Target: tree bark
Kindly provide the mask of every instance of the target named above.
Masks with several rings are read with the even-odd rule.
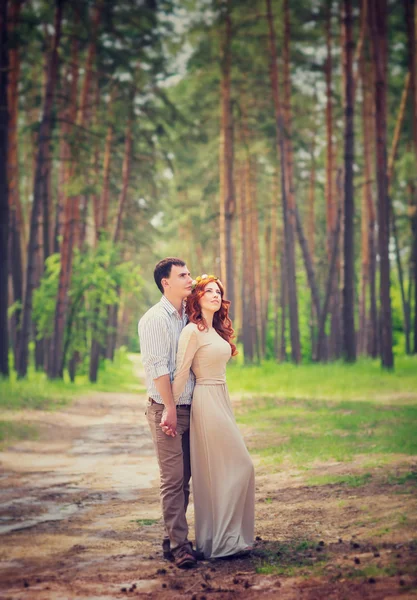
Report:
[[[248,179],[247,166],[246,160],[240,171],[239,202],[241,252],[242,260],[241,271],[242,275],[239,279],[241,284],[241,291],[240,296],[242,300],[242,317],[241,330],[245,363],[251,363],[253,360],[253,347],[249,316],[249,311],[251,310],[249,298],[250,290],[250,268],[247,235],[248,235],[246,197],[246,188]]]
[[[65,226],[66,197],[68,196],[67,188],[73,174],[74,170],[71,158],[72,151],[70,142],[70,138],[77,118],[77,101],[79,77],[79,41],[77,33],[77,27],[79,23],[79,11],[75,9],[75,18],[71,43],[71,59],[69,68],[63,84],[65,91],[63,105],[61,109],[61,127],[60,154],[59,183],[58,195],[56,207],[54,241],[54,248],[55,252],[59,252],[59,236],[63,235]],[[67,80],[70,75],[70,81]]]
[[[113,243],[118,243],[119,241],[123,214],[128,192],[130,175],[131,165],[132,143],[132,116],[130,116],[127,122],[125,137],[125,148],[122,171],[122,188],[119,197],[116,219],[116,222],[113,234]]]
[[[244,357],[246,363],[252,363],[255,355],[256,341],[256,324],[254,300],[253,257],[250,241],[251,221],[251,183],[250,160],[246,155],[244,169],[244,183],[242,197],[242,224],[243,254],[244,276],[242,280],[243,318],[242,326],[244,349]]]
[[[367,267],[363,270],[362,277],[367,279],[369,283],[369,305],[368,316],[365,320],[366,326],[364,345],[364,349],[371,357],[376,358],[378,354],[378,315],[376,293],[376,257],[375,224],[376,220],[372,188],[372,136],[374,115],[373,110],[373,103],[368,66],[363,57],[360,62],[363,101],[362,102],[362,121],[364,156],[364,182],[363,199],[366,203],[362,217],[367,224],[366,239],[366,248],[368,263]],[[365,256],[361,257],[366,260]]]
[[[109,119],[105,143],[103,162],[103,180],[102,193],[100,201],[99,216],[99,230],[96,232],[97,236],[97,240],[108,230],[108,220],[110,196],[110,177],[111,157],[114,129],[113,119],[114,109],[114,103],[116,91],[114,86],[110,95],[107,109],[108,119]]]
[[[335,228],[333,232],[333,237],[331,247],[331,251],[328,275],[326,284],[325,297],[321,314],[319,320],[318,329],[317,353],[315,358],[318,360],[325,360],[325,344],[326,340],[325,335],[325,327],[332,296],[332,292],[337,271],[337,260],[339,249],[339,243],[341,223],[341,201],[339,205]],[[337,189],[341,188],[340,184]]]
[[[278,173],[276,171],[273,176],[271,214],[271,253],[269,259],[271,263],[271,299],[273,319],[274,339],[274,356],[277,361],[279,358],[279,322],[278,318],[279,312],[279,281],[280,277],[279,252],[279,229],[278,225],[279,193]]]
[[[386,368],[393,368],[394,364],[392,345],[392,319],[390,293],[389,229],[390,204],[388,193],[387,158],[387,51],[387,0],[369,0],[369,18],[372,46],[372,54],[375,71],[375,117],[376,139],[376,160],[378,203],[378,240],[380,263],[380,294],[381,314],[380,318],[381,346],[380,350],[382,366]]]
[[[406,354],[411,354],[411,342],[410,337],[411,333],[410,312],[410,306],[407,300],[405,288],[404,276],[400,250],[395,211],[390,200],[390,219],[394,241],[396,262],[402,302],[404,323],[405,343],[405,350]],[[407,100],[410,84],[411,76],[411,72],[408,72],[406,78],[397,117],[391,148],[390,154],[388,158],[388,194],[391,199],[391,192],[395,161],[397,154],[401,131],[403,125]]]
[[[332,4],[331,0],[327,0],[326,7],[326,44],[327,54],[325,66],[326,98],[326,175],[325,188],[326,210],[326,231],[327,235],[326,240],[327,256],[330,264],[332,243],[336,224],[335,181],[335,163],[333,138],[334,134],[333,111],[333,71],[332,48],[332,13],[331,15]],[[340,325],[339,278],[339,262],[337,258],[336,275],[333,280],[333,287],[331,291],[330,301],[331,318],[329,346],[329,354],[332,359],[339,356]]]
[[[61,247],[61,268],[60,272],[58,294],[55,312],[54,332],[51,340],[47,374],[50,379],[63,377],[64,361],[64,355],[63,350],[65,330],[69,305],[68,295],[72,276],[73,247],[79,239],[79,197],[67,195],[65,205],[64,228],[63,240]],[[92,78],[92,69],[96,50],[97,36],[102,4],[101,0],[97,0],[93,9],[92,30],[86,61],[85,73],[79,109],[77,116],[77,123],[81,129],[85,127],[86,120],[88,116],[87,107]],[[70,176],[74,175],[74,168],[70,166]]]
[[[280,156],[283,217],[284,222],[286,277],[288,288],[288,293],[290,320],[291,350],[292,359],[295,363],[299,363],[301,359],[301,352],[298,313],[298,303],[296,282],[294,236],[295,207],[293,194],[289,184],[289,175],[287,171],[290,161],[287,156],[288,145],[284,137],[284,123],[279,94],[279,85],[277,65],[277,57],[275,31],[271,4],[271,0],[266,0],[267,16],[269,35],[270,69],[270,78],[275,111],[277,142],[277,151]],[[287,84],[286,89],[286,101],[289,101]],[[286,39],[288,44],[288,33]],[[286,12],[288,14],[288,5]]]
[[[233,254],[232,241],[233,221],[235,213],[235,195],[233,173],[234,154],[233,143],[233,123],[231,99],[231,45],[232,39],[231,0],[226,0],[224,16],[224,36],[222,42],[221,69],[221,120],[220,143],[220,240],[221,275],[225,286],[227,296],[231,303],[230,312],[232,319],[234,308]]]
[[[8,107],[9,111],[8,158],[7,163],[9,199],[9,271],[11,276],[13,293],[12,301],[21,305],[23,300],[23,264],[22,257],[25,245],[23,213],[20,199],[19,188],[18,147],[18,86],[20,75],[20,57],[18,48],[16,44],[11,44],[9,50]],[[19,19],[22,0],[16,0],[10,3],[10,13],[8,17],[8,36],[13,36]],[[21,307],[14,311],[12,321],[14,334],[12,338],[15,364],[17,363],[21,313]]]
[[[263,302],[262,289],[262,280],[259,240],[259,228],[258,226],[259,218],[257,192],[257,177],[256,168],[253,161],[251,161],[251,206],[249,215],[250,223],[249,237],[252,256],[253,287],[254,293],[254,310],[256,337],[256,350],[258,361],[262,360],[264,353],[263,325],[262,320],[262,306]]]
[[[287,360],[286,341],[287,311],[288,299],[286,278],[282,276],[281,281],[281,295],[280,299],[281,307],[281,319],[280,340],[279,359],[281,363]],[[281,273],[283,274],[285,271],[285,244],[284,242],[281,257]]]
[[[352,28],[353,30],[352,5],[351,0],[343,0],[343,21],[345,46],[344,51],[345,95],[344,176],[344,258],[343,303],[343,354],[346,362],[356,362],[356,350],[354,308],[354,221],[354,197],[353,174],[354,150],[354,109],[353,86],[353,54],[354,48]]]
[[[7,312],[8,308],[8,240],[9,218],[9,191],[7,167],[8,145],[9,108],[8,103],[9,51],[7,26],[8,22],[8,9],[6,0],[1,0],[0,5],[0,374],[9,377],[9,367],[8,354],[9,348]]]
[[[416,165],[417,170],[417,2],[414,0],[404,0],[405,16],[405,21],[407,33],[408,67],[409,65],[410,79],[411,112],[413,143]],[[412,238],[411,245],[411,254],[410,285],[412,278],[414,281],[414,322],[412,326],[414,339],[412,347],[413,353],[417,353],[417,199],[416,186],[412,185],[409,197],[409,212]],[[410,309],[410,327],[412,322],[411,309],[411,302],[407,302]]]
[[[59,60],[58,49],[60,43],[63,8],[65,0],[56,0],[56,6],[54,24],[54,39],[50,57],[43,109],[38,138],[38,145],[36,159],[35,176],[28,251],[25,292],[19,348],[19,358],[17,368],[19,377],[26,376],[28,365],[28,350],[31,325],[33,292],[36,286],[36,261],[39,231],[39,220],[42,204],[44,177],[44,168],[48,155],[53,123],[53,109],[55,98],[55,94],[58,77]]]

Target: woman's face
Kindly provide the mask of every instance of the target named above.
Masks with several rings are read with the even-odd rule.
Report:
[[[202,310],[212,312],[216,312],[220,309],[222,300],[221,291],[219,286],[216,281],[211,281],[204,287],[204,293],[200,299],[200,303]]]

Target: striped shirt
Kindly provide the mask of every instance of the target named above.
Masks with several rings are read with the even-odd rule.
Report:
[[[164,295],[159,302],[149,309],[138,322],[138,330],[142,359],[145,371],[148,396],[158,403],[164,403],[156,388],[154,380],[164,375],[169,374],[172,383],[176,366],[176,359],[178,343],[181,332],[187,323],[187,317],[183,308],[181,317],[176,309]],[[179,405],[190,405],[195,382],[194,373],[190,372],[185,388],[178,401]]]

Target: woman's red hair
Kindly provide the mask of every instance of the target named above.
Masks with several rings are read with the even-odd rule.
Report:
[[[200,300],[204,294],[205,288],[209,282],[213,281],[218,284],[221,294],[221,306],[219,310],[214,313],[213,320],[213,327],[222,338],[230,344],[232,352],[232,357],[238,354],[235,344],[231,341],[234,337],[234,332],[231,320],[228,315],[229,311],[230,302],[224,298],[224,288],[221,282],[216,278],[212,276],[208,276],[197,283],[191,294],[187,299],[186,304],[186,313],[190,322],[197,324],[199,330],[203,331],[209,328],[202,314],[201,309]]]

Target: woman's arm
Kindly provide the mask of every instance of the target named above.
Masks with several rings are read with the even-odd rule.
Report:
[[[189,376],[189,374],[193,359],[198,349],[198,337],[197,332],[194,327],[186,326],[181,333],[179,340],[176,364],[176,368],[172,385],[172,390],[175,402],[177,403],[184,389]]]

